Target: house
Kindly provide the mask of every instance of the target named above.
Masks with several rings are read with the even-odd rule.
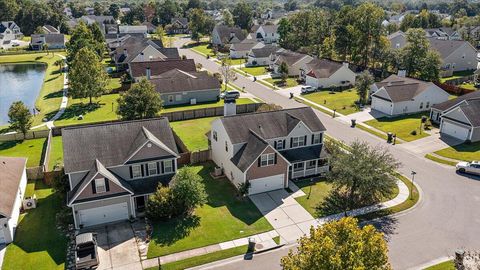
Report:
[[[129,65],[128,71],[131,77],[134,81],[138,81],[142,77],[147,77],[147,79],[160,75],[166,72],[177,68],[183,71],[188,72],[195,72],[196,68],[195,63],[193,59],[166,59],[168,60],[146,61],[139,61],[131,62]]]
[[[280,37],[278,31],[278,25],[269,24],[267,25],[259,25],[257,29],[255,31],[255,37],[258,41],[262,41],[266,44],[275,43],[277,43]]]
[[[146,21],[141,24],[147,27],[147,33],[151,34],[156,32],[156,26],[151,23],[151,22]]]
[[[171,34],[188,34],[189,32],[189,30],[188,19],[184,17],[177,17],[171,19],[171,24],[170,22],[171,27],[168,33]]]
[[[0,23],[0,49],[5,49],[10,48],[13,40],[20,39],[24,36],[23,35],[18,26],[12,21],[5,21]]]
[[[230,46],[230,58],[235,59],[243,58],[247,58],[250,51],[254,48],[260,48],[266,45],[262,43],[255,40],[250,39],[246,39],[239,43],[235,43]]]
[[[151,81],[155,86],[156,91],[160,94],[163,101],[163,105],[166,106],[188,104],[193,104],[209,102],[217,102],[219,99],[221,86],[218,79],[210,75],[205,71],[201,72],[191,71],[187,72],[176,68],[151,78]]]
[[[119,25],[118,28],[118,33],[123,34],[142,34],[146,37],[148,31],[147,26],[143,25]]]
[[[444,27],[442,28],[438,28],[424,29],[426,33],[427,38],[433,38],[445,40],[462,40],[460,33],[452,28],[448,27]]]
[[[45,25],[42,27],[42,31],[43,30],[45,34],[60,34],[60,30],[59,29],[54,27],[54,26],[49,25]]]
[[[454,72],[472,70],[476,70],[478,62],[477,57],[477,51],[469,42],[460,40],[445,40],[430,38],[429,40],[430,44],[430,48],[436,50],[440,55],[442,60],[441,75],[444,76],[451,76]]]
[[[13,242],[23,200],[25,195],[25,191],[27,183],[26,168],[26,158],[8,157],[0,157],[0,181],[1,185],[0,194],[0,244],[7,244]]]
[[[211,38],[212,40],[212,44],[216,46],[224,46],[229,45],[234,43],[238,43],[245,39],[246,35],[244,34],[243,30],[237,27],[231,27],[224,25],[216,25],[213,30],[212,33]]]
[[[65,173],[68,177],[70,190],[67,195],[67,204],[72,210],[76,229],[133,218],[143,215],[148,195],[153,193],[159,184],[168,184],[178,168],[177,163],[179,155],[175,140],[167,118],[162,118],[101,124],[67,128],[62,129],[62,135]]]
[[[447,135],[462,140],[474,142],[480,141],[480,91],[475,91],[458,97],[432,106],[430,114],[430,118],[432,122],[439,124],[440,128],[440,135]]]
[[[406,34],[402,31],[397,31],[387,36],[387,38],[390,42],[391,48],[394,49],[399,49],[403,48],[406,44],[407,42],[406,38]]]
[[[142,38],[129,38],[124,41],[122,45],[116,47],[111,53],[112,59],[116,64],[118,69],[126,68],[132,62],[156,61],[160,60],[173,59],[179,59],[178,48],[164,48],[161,40],[153,40]]]
[[[64,34],[53,33],[49,34],[32,34],[31,36],[30,49],[40,51],[44,49],[45,45],[47,45],[49,50],[50,49],[64,49],[65,47],[65,38]]]
[[[305,74],[305,84],[311,86],[315,88],[326,88],[353,85],[355,84],[356,73],[349,68],[348,63],[340,63],[336,62],[326,59],[314,59],[306,64],[306,69],[301,73]]]
[[[280,50],[271,56],[273,58],[271,67],[274,73],[279,74],[279,68],[282,63],[286,63],[288,70],[288,76],[303,76],[302,71],[306,70],[306,64],[313,60],[314,58],[306,54],[299,53],[287,50]]]
[[[272,44],[268,44],[260,48],[252,48],[248,54],[247,65],[250,66],[268,66],[272,64],[271,57],[271,55],[276,53],[280,48],[279,46]]]
[[[392,75],[382,81],[372,85],[370,90],[372,103],[371,104],[371,108],[390,116],[428,111],[433,105],[447,101],[450,95],[433,83],[396,75]]]
[[[113,16],[102,16],[90,15],[86,15],[76,19],[75,19],[71,22],[69,24],[72,29],[79,21],[83,21],[84,22],[88,25],[93,25],[91,24],[97,23],[103,35],[104,33],[105,35],[105,26],[111,24],[116,24],[116,22]]]
[[[250,184],[249,195],[288,187],[288,180],[321,174],[328,171],[327,156],[323,143],[325,128],[314,112],[310,107],[292,109],[227,116],[213,121],[209,139],[211,144],[212,158],[216,165],[221,168],[226,177],[237,187],[246,183]]]

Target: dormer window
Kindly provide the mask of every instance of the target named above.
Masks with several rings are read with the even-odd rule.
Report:
[[[106,179],[104,178],[98,178],[100,179],[95,179],[95,189],[96,193],[102,193],[106,192],[106,183],[105,185]]]
[[[274,147],[278,150],[283,150],[285,148],[284,143],[284,141],[282,140],[277,140],[276,143],[276,147]]]

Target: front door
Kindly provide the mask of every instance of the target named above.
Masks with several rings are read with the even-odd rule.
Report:
[[[140,197],[135,197],[135,201],[136,207],[137,212],[141,213],[144,212],[146,204],[145,197],[146,196],[138,196]]]

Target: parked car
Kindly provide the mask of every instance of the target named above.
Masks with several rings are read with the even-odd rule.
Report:
[[[470,162],[461,162],[457,163],[456,168],[457,171],[463,173],[468,173],[480,175],[480,162],[478,161],[474,161]]]
[[[301,89],[301,93],[304,94],[308,93],[315,92],[315,88],[311,86],[303,86]]]
[[[97,246],[96,235],[92,233],[84,233],[76,236],[76,242],[75,257],[76,269],[89,269],[96,268],[99,263],[97,250]]]
[[[226,91],[222,93],[221,92],[220,98],[223,99],[236,99],[240,97],[240,92],[235,90],[229,90],[231,91]]]
[[[14,42],[13,42],[12,45],[12,47],[17,47],[21,44]]]

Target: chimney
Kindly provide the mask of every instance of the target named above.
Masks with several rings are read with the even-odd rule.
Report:
[[[150,67],[147,67],[146,70],[146,76],[147,80],[150,80],[151,78],[151,71]]]
[[[127,49],[125,48],[124,50],[124,54],[127,59],[128,56]]]
[[[229,116],[236,115],[236,100],[234,99],[225,99],[224,102],[224,116]]]
[[[398,72],[398,76],[401,77],[406,77],[406,70],[399,70]]]

